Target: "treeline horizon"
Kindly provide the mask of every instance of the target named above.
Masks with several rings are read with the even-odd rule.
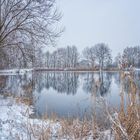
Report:
[[[103,69],[118,68],[120,69],[132,67],[140,67],[140,46],[128,47],[126,47],[120,54],[119,52],[113,61],[112,56],[112,52],[108,45],[104,43],[98,43],[93,46],[89,47],[85,47],[82,52],[83,53],[79,53],[77,47],[74,45],[61,48],[58,48],[52,52],[49,51],[49,50],[44,53],[44,49],[42,48],[38,48],[34,53],[34,57],[32,53],[32,59],[33,60],[29,61],[28,60],[23,62],[23,57],[22,59],[16,58],[15,60],[15,57],[6,60],[7,62],[5,66],[3,67],[1,65],[1,68],[32,68],[33,67],[40,68],[57,69],[95,69],[93,70],[99,69]]]
[[[128,47],[124,48],[122,52],[118,53],[118,55],[112,59],[112,51],[107,44],[103,43],[98,43],[93,46],[89,47],[85,47],[82,52],[83,53],[79,53],[77,47],[74,45],[61,48],[58,48],[52,52],[48,51],[47,50],[44,54],[41,50],[41,49],[38,51],[37,56],[38,59],[36,63],[35,67],[44,67],[52,69],[63,68],[61,69],[68,68],[77,68],[86,69],[84,68],[91,69],[100,69],[117,68],[121,69],[125,68],[134,67],[140,67],[140,46]]]

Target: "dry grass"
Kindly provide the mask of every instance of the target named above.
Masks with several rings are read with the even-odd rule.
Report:
[[[15,99],[17,103],[22,103],[29,106],[32,105],[32,99],[31,99],[27,97],[16,97]]]
[[[121,86],[122,84],[121,95],[121,103],[120,110],[116,112],[114,116],[113,117],[106,106],[106,111],[109,117],[112,124],[112,129],[116,140],[140,140],[140,103],[137,97],[137,88],[135,83],[131,74],[127,75],[123,73],[122,74],[122,81]],[[129,93],[126,93],[125,95],[124,88],[124,80],[127,80],[124,78],[128,78],[129,86]],[[126,94],[126,107],[124,101],[124,97]]]
[[[129,75],[129,89],[129,93],[127,95],[127,100],[126,111],[124,108],[124,101],[123,97],[124,95],[122,90],[121,97],[121,109],[119,113],[118,114],[118,120],[120,123],[125,133],[122,133],[119,128],[114,125],[116,139],[121,140],[123,137],[123,139],[134,140],[140,140],[140,105],[137,94],[137,88],[132,75]]]
[[[65,138],[76,139],[80,139],[88,137],[90,134],[91,136],[91,125],[89,121],[85,120],[81,121],[77,119],[69,119],[65,120],[61,120],[60,123],[61,125],[60,136]]]

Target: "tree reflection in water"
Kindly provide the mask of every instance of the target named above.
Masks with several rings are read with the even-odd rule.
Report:
[[[42,89],[45,88],[49,90],[51,88],[52,88],[58,92],[59,93],[66,93],[67,95],[71,94],[75,95],[77,92],[78,86],[78,82],[79,74],[74,72],[47,72],[45,73],[40,73],[36,74],[35,78],[36,90],[39,92],[41,92]]]
[[[85,82],[83,86],[83,90],[87,93],[88,93],[92,94],[93,92],[96,93],[96,96],[103,96],[108,93],[111,85],[112,79],[112,74],[110,73],[100,72],[102,73],[88,73],[86,74],[86,78],[84,79],[84,83]]]
[[[68,95],[70,94],[75,95],[79,86],[79,80],[79,75],[84,77],[83,82],[83,88],[84,92],[88,93],[92,93],[95,87],[97,88],[96,84],[97,78],[100,84],[98,86],[97,93],[103,96],[103,95],[108,93],[110,85],[111,85],[111,79],[112,75],[107,73],[101,73],[101,75],[98,73],[86,73],[82,74],[75,72],[47,72],[41,73],[43,72],[39,72],[29,75],[14,75],[4,76],[0,76],[0,88],[2,94],[2,91],[6,93],[8,92],[12,94],[18,95],[29,94],[34,94],[32,93],[36,90],[39,94],[45,87],[48,91],[51,87],[59,93],[64,93]]]
[[[110,73],[105,73],[101,72],[99,75],[99,81],[100,85],[99,83],[98,93],[102,96],[103,96],[109,92],[110,87],[112,78],[112,74]]]

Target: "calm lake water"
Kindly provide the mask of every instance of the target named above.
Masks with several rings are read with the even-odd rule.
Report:
[[[24,75],[0,75],[0,94],[11,95],[15,97],[21,97],[30,99],[34,109],[34,115],[37,117],[42,117],[46,115],[51,116],[53,113],[60,117],[70,117],[75,116],[73,117],[79,116],[81,117],[88,114],[90,115],[96,105],[97,112],[102,112],[103,106],[99,105],[100,104],[98,100],[102,97],[106,99],[109,105],[114,107],[119,108],[120,104],[120,87],[121,89],[120,80],[120,76],[119,72],[103,72],[101,75],[97,72],[35,72],[31,73],[28,73]],[[135,76],[137,85],[140,87],[140,73],[136,71]],[[125,91],[127,94],[128,87],[126,82]]]

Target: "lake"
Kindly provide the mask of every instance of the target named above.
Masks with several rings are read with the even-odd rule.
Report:
[[[32,72],[22,75],[0,75],[0,93],[6,96],[9,96],[25,98],[30,100],[30,105],[32,105],[34,112],[33,116],[39,118],[41,117],[55,115],[59,117],[83,117],[85,114],[90,116],[92,112],[93,114],[93,110],[96,106],[96,111],[100,114],[104,109],[100,102],[101,96],[107,101],[109,105],[116,108],[120,108],[120,91],[121,89],[120,76],[119,72],[104,72],[101,74],[98,72],[69,72]],[[140,86],[140,73],[135,71],[135,80],[139,88]],[[127,83],[126,81],[124,90],[127,94],[128,90]]]

